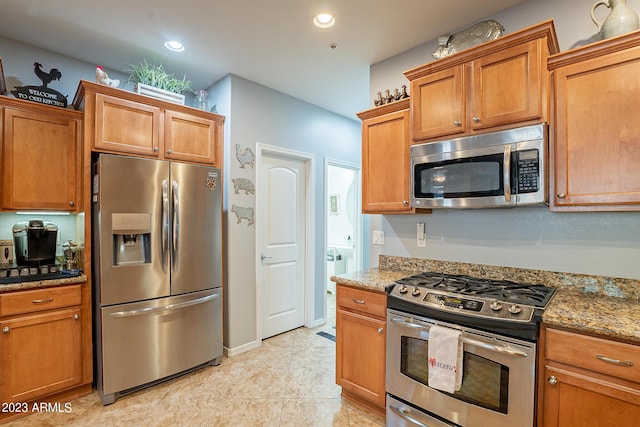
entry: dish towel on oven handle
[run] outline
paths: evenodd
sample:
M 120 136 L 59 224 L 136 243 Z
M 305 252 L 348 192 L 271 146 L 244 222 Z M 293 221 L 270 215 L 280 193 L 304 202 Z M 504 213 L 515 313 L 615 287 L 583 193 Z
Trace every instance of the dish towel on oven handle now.
M 450 393 L 453 393 L 461 388 L 463 368 L 463 343 L 461 339 L 461 331 L 454 329 L 433 325 L 429 331 L 428 354 L 428 385 L 433 388 Z

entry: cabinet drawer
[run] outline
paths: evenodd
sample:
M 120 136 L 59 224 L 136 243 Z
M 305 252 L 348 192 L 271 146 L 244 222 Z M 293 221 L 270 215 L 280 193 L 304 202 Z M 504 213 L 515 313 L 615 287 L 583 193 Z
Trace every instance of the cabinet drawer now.
M 386 318 L 386 294 L 363 290 L 342 286 L 337 286 L 337 306 L 347 309 L 357 311 L 379 317 Z
M 18 314 L 34 312 L 69 306 L 80 305 L 81 301 L 81 296 L 80 285 L 71 285 L 73 286 L 56 287 L 24 291 L 4 294 L 0 294 L 0 316 L 6 316 Z
M 551 329 L 546 330 L 546 356 L 547 360 L 553 360 L 632 381 L 640 382 L 640 346 L 563 331 Z

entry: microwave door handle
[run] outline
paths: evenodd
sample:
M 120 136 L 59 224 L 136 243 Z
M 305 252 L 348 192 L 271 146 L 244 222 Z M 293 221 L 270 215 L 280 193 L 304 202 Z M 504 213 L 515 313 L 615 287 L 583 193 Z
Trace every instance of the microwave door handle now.
M 169 223 L 169 186 L 167 180 L 162 180 L 162 209 L 161 232 L 161 263 L 162 271 L 166 273 L 166 267 L 168 252 L 168 245 Z
M 512 194 L 511 191 L 511 145 L 505 145 L 504 150 L 504 156 L 503 160 L 504 168 L 503 179 L 504 193 L 505 203 L 511 203 Z

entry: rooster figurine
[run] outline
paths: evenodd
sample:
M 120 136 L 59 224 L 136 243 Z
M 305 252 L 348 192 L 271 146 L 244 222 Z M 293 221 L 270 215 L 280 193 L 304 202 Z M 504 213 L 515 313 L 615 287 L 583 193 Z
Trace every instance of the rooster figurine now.
M 112 87 L 118 87 L 120 83 L 120 80 L 114 79 L 110 79 L 107 73 L 106 73 L 101 65 L 97 65 L 96 70 L 96 81 L 101 84 Z
M 58 80 L 62 77 L 62 73 L 56 68 L 52 68 L 48 73 L 41 69 L 42 65 L 38 62 L 34 62 L 34 72 L 38 78 L 42 81 L 42 87 L 47 88 L 47 85 L 54 80 Z

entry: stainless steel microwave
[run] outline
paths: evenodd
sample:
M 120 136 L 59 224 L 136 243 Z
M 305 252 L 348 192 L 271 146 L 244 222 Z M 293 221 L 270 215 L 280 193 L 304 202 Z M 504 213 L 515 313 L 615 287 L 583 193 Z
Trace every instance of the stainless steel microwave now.
M 543 124 L 416 145 L 411 147 L 411 206 L 417 208 L 487 208 L 542 204 L 547 203 L 547 172 L 548 126 Z

